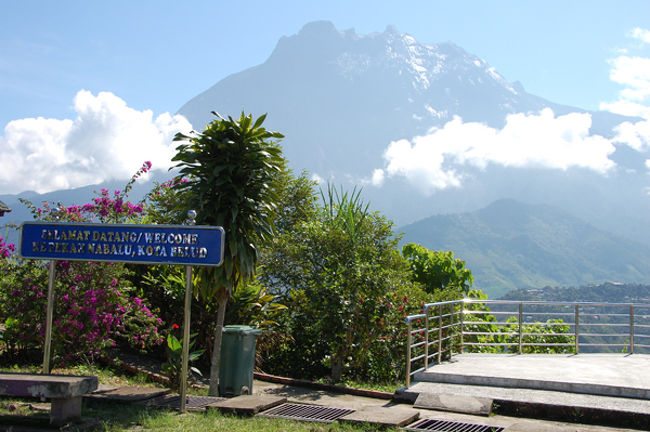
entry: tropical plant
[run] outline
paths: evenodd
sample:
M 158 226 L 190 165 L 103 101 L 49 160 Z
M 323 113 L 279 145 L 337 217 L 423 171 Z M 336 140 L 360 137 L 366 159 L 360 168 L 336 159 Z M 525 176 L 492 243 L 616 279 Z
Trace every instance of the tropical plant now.
M 219 267 L 205 267 L 197 270 L 199 278 L 198 291 L 203 298 L 213 300 L 218 306 L 210 373 L 210 395 L 218 395 L 219 369 L 222 332 L 228 298 L 240 284 L 245 284 L 254 278 L 259 257 L 259 244 L 269 240 L 273 233 L 272 223 L 276 205 L 279 173 L 284 169 L 286 164 L 279 147 L 274 140 L 284 137 L 279 133 L 266 130 L 262 125 L 265 119 L 265 114 L 253 122 L 253 116 L 242 113 L 237 121 L 231 117 L 225 118 L 214 112 L 217 117 L 201 132 L 193 132 L 189 135 L 177 134 L 174 141 L 181 142 L 173 159 L 178 163 L 180 177 L 186 178 L 188 182 L 179 182 L 173 187 L 180 192 L 189 191 L 186 202 L 182 204 L 197 211 L 196 224 L 222 226 L 226 232 L 223 265 Z
M 454 257 L 454 252 L 432 251 L 420 245 L 413 243 L 409 243 L 403 246 L 402 251 L 403 256 L 407 259 L 411 266 L 415 281 L 421 283 L 426 291 L 430 293 L 441 290 L 447 290 L 451 289 L 456 290 L 462 294 L 467 294 L 472 286 L 473 278 L 471 271 L 465 267 L 465 261 Z
M 364 203 L 358 190 L 349 193 L 329 187 L 322 193 L 323 205 L 316 209 L 313 216 L 282 234 L 273 251 L 273 257 L 265 264 L 263 278 L 274 283 L 274 289 L 288 309 L 281 322 L 286 338 L 275 351 L 269 350 L 267 364 L 293 368 L 293 373 L 313 378 L 329 370 L 333 381 L 340 381 L 344 374 L 361 376 L 373 349 L 390 326 L 388 316 L 392 307 L 395 293 L 410 285 L 408 265 L 396 249 L 399 239 L 393 234 L 392 223 L 378 213 L 370 211 L 368 205 Z
M 167 356 L 167 361 L 162 364 L 163 371 L 170 380 L 170 385 L 172 389 L 178 391 L 182 383 L 182 354 L 183 338 L 177 338 L 172 332 L 180 327 L 176 324 L 172 324 L 172 330 L 168 333 L 166 350 Z M 188 362 L 192 362 L 200 358 L 205 351 L 203 348 L 199 350 L 190 351 L 188 355 Z M 194 366 L 190 366 L 188 372 L 188 376 L 184 378 L 189 381 L 193 380 L 192 373 L 202 377 L 201 371 Z M 197 335 L 194 332 L 190 337 L 189 349 L 192 350 L 196 341 L 192 339 Z

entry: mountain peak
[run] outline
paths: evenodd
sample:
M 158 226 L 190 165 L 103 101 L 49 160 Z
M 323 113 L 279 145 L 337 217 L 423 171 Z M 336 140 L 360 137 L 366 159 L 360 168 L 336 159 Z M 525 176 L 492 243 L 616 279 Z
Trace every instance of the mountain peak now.
M 320 36 L 329 34 L 336 35 L 340 35 L 340 32 L 337 30 L 332 22 L 326 20 L 316 21 L 310 22 L 304 25 L 297 35 L 305 37 L 316 36 Z

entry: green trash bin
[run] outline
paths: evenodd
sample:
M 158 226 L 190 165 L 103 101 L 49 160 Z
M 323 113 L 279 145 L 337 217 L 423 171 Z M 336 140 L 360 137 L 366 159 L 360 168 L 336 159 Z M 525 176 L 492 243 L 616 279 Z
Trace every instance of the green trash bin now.
M 262 333 L 261 330 L 244 325 L 230 325 L 223 328 L 221 355 L 221 360 L 219 374 L 219 394 L 222 396 L 236 396 L 244 394 L 252 394 L 253 386 L 253 372 L 255 360 L 256 337 Z

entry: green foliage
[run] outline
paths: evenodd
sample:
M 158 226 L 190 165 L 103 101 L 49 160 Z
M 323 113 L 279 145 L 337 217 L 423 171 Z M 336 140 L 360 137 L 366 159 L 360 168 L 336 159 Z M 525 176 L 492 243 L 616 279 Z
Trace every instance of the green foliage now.
M 486 305 L 481 303 L 465 303 L 464 308 L 464 332 L 469 333 L 465 337 L 465 342 L 475 345 L 465 347 L 465 352 L 496 353 L 518 353 L 520 327 L 516 316 L 510 316 L 504 321 L 499 322 Z M 544 322 L 526 323 L 521 326 L 522 340 L 522 354 L 541 353 L 573 353 L 575 338 L 571 331 L 571 327 L 560 319 L 549 319 Z M 472 289 L 468 297 L 480 300 L 486 300 L 488 296 L 479 291 Z M 493 346 L 480 344 L 502 344 Z M 536 344 L 530 347 L 526 344 Z
M 229 324 L 243 324 L 262 329 L 269 329 L 277 324 L 277 318 L 288 308 L 280 303 L 276 302 L 276 296 L 267 292 L 267 289 L 259 284 L 259 282 L 255 281 L 241 287 L 230 297 L 230 306 L 227 311 L 225 322 Z
M 167 362 L 163 363 L 162 367 L 164 372 L 170 380 L 172 389 L 177 391 L 181 388 L 182 362 L 182 354 L 183 338 L 178 338 L 173 334 L 173 330 L 179 328 L 179 325 L 174 325 L 171 331 L 168 333 L 166 350 L 167 354 Z M 192 362 L 198 360 L 206 350 L 203 349 L 192 351 L 196 341 L 192 339 L 196 336 L 196 333 L 190 335 L 188 362 Z M 198 368 L 190 366 L 188 370 L 188 375 L 185 380 L 192 380 L 192 373 L 202 377 L 202 374 Z
M 197 211 L 196 224 L 222 226 L 226 233 L 223 266 L 199 269 L 201 276 L 200 292 L 207 298 L 214 297 L 218 290 L 224 289 L 230 292 L 241 282 L 248 283 L 255 273 L 259 254 L 257 245 L 269 240 L 273 233 L 272 222 L 276 206 L 278 177 L 286 165 L 280 147 L 272 140 L 283 138 L 280 133 L 268 131 L 261 126 L 266 116 L 261 116 L 254 123 L 252 116 L 242 113 L 239 119 L 224 118 L 213 112 L 218 118 L 206 126 L 203 132 L 194 132 L 190 135 L 176 134 L 175 141 L 181 142 L 173 159 L 180 168 L 180 177 L 186 178 L 188 182 L 178 182 L 173 188 L 182 193 L 189 191 L 183 204 Z
M 571 353 L 575 353 L 575 338 L 572 333 L 569 325 L 565 324 L 563 320 L 559 319 L 549 319 L 543 322 L 532 324 L 524 324 L 521 329 L 522 333 L 522 354 L 540 354 L 544 353 L 548 354 Z M 516 318 L 512 317 L 507 320 L 511 324 L 502 331 L 509 335 L 500 339 L 507 343 L 518 344 L 518 336 L 519 326 Z M 543 344 L 560 344 L 562 345 L 549 346 Z M 529 346 L 525 344 L 535 344 L 535 346 Z
M 456 290 L 463 294 L 467 294 L 473 282 L 473 277 L 471 271 L 465 267 L 465 261 L 454 257 L 454 252 L 432 251 L 420 245 L 413 243 L 409 243 L 403 246 L 402 251 L 403 256 L 407 259 L 412 269 L 415 281 L 421 283 L 429 294 L 442 290 Z
M 207 125 L 203 132 L 192 132 L 189 136 L 178 133 L 174 140 L 181 142 L 173 159 L 180 168 L 180 176 L 188 181 L 177 181 L 174 188 L 188 200 L 183 204 L 197 211 L 196 224 L 220 226 L 226 231 L 223 264 L 218 267 L 201 267 L 197 269 L 198 281 L 198 290 L 203 299 L 216 301 L 218 305 L 214 344 L 211 360 L 210 385 L 210 395 L 218 394 L 218 380 L 221 344 L 221 334 L 228 298 L 240 284 L 245 285 L 254 279 L 259 257 L 259 246 L 273 238 L 272 224 L 276 209 L 279 180 L 286 164 L 279 146 L 274 140 L 284 137 L 280 133 L 268 131 L 262 127 L 265 115 L 254 121 L 251 115 L 246 116 L 243 112 L 238 120 L 224 118 L 213 112 L 218 118 Z
M 377 349 L 377 345 L 393 343 L 399 330 L 392 327 L 403 321 L 409 309 L 404 307 L 410 298 L 424 296 L 420 289 L 409 281 L 408 265 L 396 249 L 398 241 L 392 230 L 392 223 L 379 214 L 369 211 L 356 190 L 351 193 L 338 192 L 329 186 L 327 193 L 321 193 L 324 205 L 312 212 L 314 216 L 295 225 L 282 234 L 272 249 L 273 257 L 265 263 L 263 279 L 273 282 L 274 291 L 282 296 L 281 301 L 289 307 L 281 322 L 286 331 L 283 343 L 266 353 L 266 364 L 309 378 L 323 376 L 329 368 L 333 380 L 338 381 L 344 376 L 369 376 L 368 371 L 374 368 L 376 375 L 387 374 L 385 369 L 392 369 L 393 354 Z M 413 306 L 419 310 L 421 303 Z

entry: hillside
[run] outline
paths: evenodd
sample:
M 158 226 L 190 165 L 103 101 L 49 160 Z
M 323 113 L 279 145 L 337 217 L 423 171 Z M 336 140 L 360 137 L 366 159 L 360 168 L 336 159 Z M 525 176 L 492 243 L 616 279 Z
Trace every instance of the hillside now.
M 602 284 L 596 285 L 572 287 L 548 287 L 529 289 L 522 289 L 511 291 L 504 295 L 501 299 L 508 300 L 535 301 L 598 302 L 623 303 L 635 303 L 650 304 L 650 285 L 636 284 L 626 284 L 607 282 Z
M 402 243 L 413 242 L 419 243 L 432 250 L 453 250 L 456 256 L 465 260 L 475 276 L 475 287 L 483 289 L 493 298 L 498 297 L 510 290 L 557 285 L 582 285 L 598 283 L 605 281 L 636 282 L 650 282 L 650 248 L 646 246 L 595 228 L 589 224 L 556 208 L 545 205 L 531 205 L 504 199 L 495 202 L 483 209 L 469 213 L 433 216 L 403 227 L 399 231 L 405 232 Z

